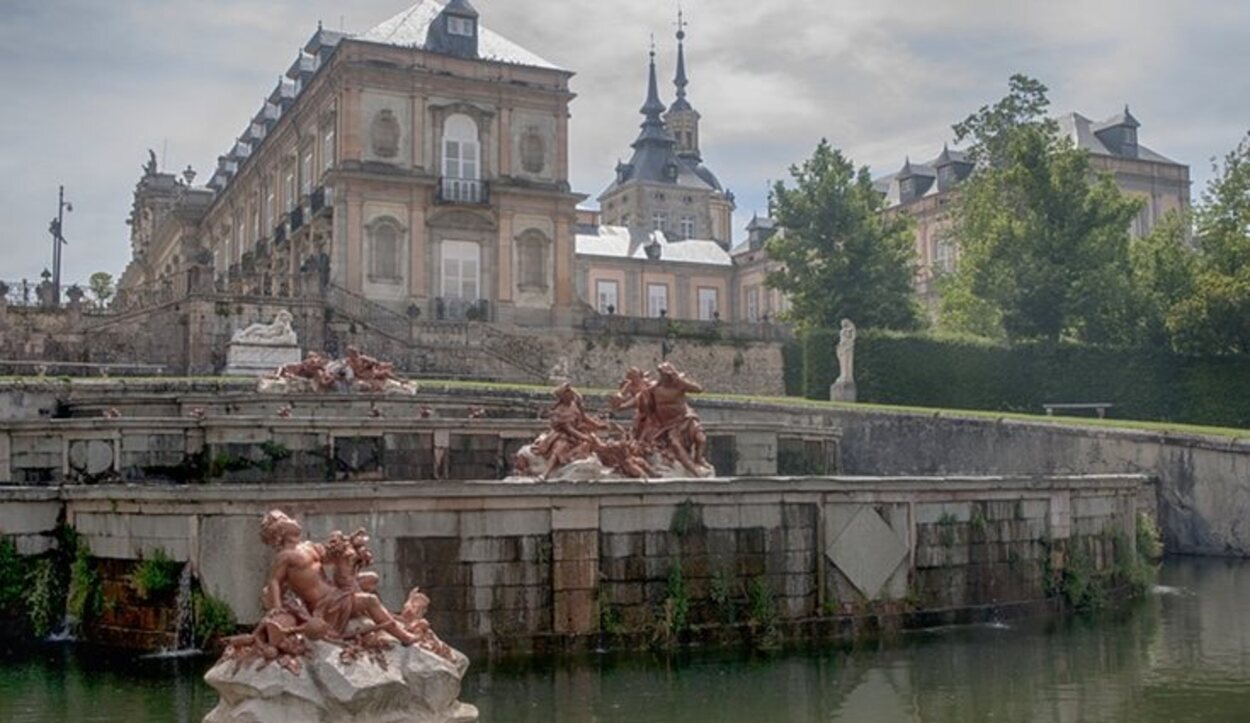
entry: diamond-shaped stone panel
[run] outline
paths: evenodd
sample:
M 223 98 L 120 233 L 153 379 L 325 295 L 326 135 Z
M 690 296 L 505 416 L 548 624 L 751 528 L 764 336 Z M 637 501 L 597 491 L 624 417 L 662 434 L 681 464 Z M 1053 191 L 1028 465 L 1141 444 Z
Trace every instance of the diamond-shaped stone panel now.
M 877 597 L 882 587 L 908 553 L 908 546 L 878 514 L 871 506 L 863 506 L 837 537 L 829 543 L 825 555 L 870 601 Z

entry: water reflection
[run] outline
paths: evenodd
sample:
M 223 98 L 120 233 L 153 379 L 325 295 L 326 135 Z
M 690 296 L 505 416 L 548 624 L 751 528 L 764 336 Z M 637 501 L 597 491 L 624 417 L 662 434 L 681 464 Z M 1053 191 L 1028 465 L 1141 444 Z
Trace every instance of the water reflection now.
M 838 649 L 798 650 L 766 657 L 733 651 L 691 653 L 676 657 L 598 655 L 575 661 L 476 665 L 461 698 L 480 706 L 483 721 L 511 723 L 621 723 L 807 721 L 1146 721 L 1250 721 L 1250 562 L 1210 560 L 1170 560 L 1153 595 L 1122 613 L 1091 618 L 956 628 L 906 635 L 891 643 Z M 0 657 L 0 722 L 57 723 L 73 721 L 196 722 L 215 704 L 215 695 L 199 680 L 209 660 L 117 658 L 52 646 L 33 654 Z

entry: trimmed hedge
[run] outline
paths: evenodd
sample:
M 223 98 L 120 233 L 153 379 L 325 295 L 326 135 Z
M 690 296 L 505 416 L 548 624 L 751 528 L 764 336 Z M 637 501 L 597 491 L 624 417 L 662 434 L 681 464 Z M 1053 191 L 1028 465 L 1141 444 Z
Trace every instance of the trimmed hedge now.
M 1107 414 L 1117 418 L 1250 428 L 1250 357 L 1195 357 L 1176 354 L 1166 349 L 1109 349 L 1085 346 L 1032 344 L 1009 347 L 976 340 L 938 338 L 861 330 L 857 338 L 855 371 L 859 401 L 897 405 L 1042 413 L 1044 403 L 1075 403 L 1106 402 L 1115 405 Z M 804 392 L 809 399 L 827 399 L 838 369 L 835 351 L 837 330 L 816 330 L 803 334 Z

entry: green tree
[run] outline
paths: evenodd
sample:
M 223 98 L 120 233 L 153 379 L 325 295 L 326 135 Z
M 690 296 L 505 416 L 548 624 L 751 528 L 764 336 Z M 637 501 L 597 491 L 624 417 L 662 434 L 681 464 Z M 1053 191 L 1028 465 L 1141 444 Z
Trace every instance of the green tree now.
M 1192 293 L 1172 307 L 1167 318 L 1167 326 L 1176 347 L 1180 350 L 1201 353 L 1250 353 L 1250 133 L 1226 156 L 1222 167 L 1214 165 L 1215 177 L 1211 180 L 1195 213 L 1198 251 L 1197 266 Z
M 999 314 L 1003 332 L 1009 340 L 1071 338 L 1089 342 L 1131 343 L 1140 307 L 1132 286 L 1129 258 L 1129 224 L 1140 208 L 1140 201 L 1123 196 L 1109 175 L 1094 173 L 1087 154 L 1057 135 L 1054 123 L 1046 119 L 1046 88 L 1035 80 L 1013 75 L 1008 96 L 992 106 L 987 106 L 954 127 L 958 142 L 969 142 L 978 167 L 962 186 L 952 208 L 952 232 L 962 251 L 957 279 L 946 283 L 955 292 L 943 302 L 944 325 L 949 325 L 974 304 L 983 308 L 974 318 L 985 319 L 985 305 Z
M 94 273 L 89 277 L 88 286 L 99 306 L 104 306 L 113 295 L 115 290 L 113 277 L 108 273 L 103 271 L 99 271 Z
M 851 318 L 857 325 L 868 328 L 915 329 L 921 324 L 912 286 L 914 271 L 914 237 L 909 216 L 884 213 L 884 198 L 874 189 L 867 167 L 856 168 L 852 162 L 822 139 L 811 158 L 790 168 L 793 187 L 778 181 L 771 192 L 775 219 L 784 231 L 771 238 L 766 248 L 771 258 L 780 263 L 780 269 L 769 274 L 766 284 L 787 293 L 792 306 L 787 316 L 802 328 L 835 328 L 841 318 Z
M 1188 214 L 1170 211 L 1145 237 L 1133 239 L 1130 244 L 1130 263 L 1132 271 L 1132 286 L 1137 294 L 1140 312 L 1138 319 L 1138 336 L 1142 342 L 1153 346 L 1170 344 L 1171 334 L 1167 326 L 1167 320 L 1179 303 L 1193 295 L 1197 270 L 1197 258 L 1189 243 L 1191 220 Z

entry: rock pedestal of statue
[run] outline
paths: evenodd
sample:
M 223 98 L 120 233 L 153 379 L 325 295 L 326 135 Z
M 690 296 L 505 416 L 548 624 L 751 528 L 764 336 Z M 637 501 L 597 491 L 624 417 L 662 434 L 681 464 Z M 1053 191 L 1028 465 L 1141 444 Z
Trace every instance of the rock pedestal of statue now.
M 855 382 L 838 379 L 830 388 L 830 400 L 837 402 L 857 402 L 857 392 Z
M 299 345 L 282 345 L 249 343 L 231 341 L 227 348 L 227 366 L 224 373 L 229 376 L 241 376 L 254 377 L 271 373 L 276 369 L 287 364 L 298 363 L 303 359 Z
M 302 358 L 297 336 L 291 325 L 293 316 L 283 309 L 277 313 L 270 324 L 257 323 L 236 332 L 227 346 L 227 364 L 224 374 L 231 376 L 259 376 L 270 373 L 283 365 L 299 363 Z
M 275 663 L 257 669 L 255 663 L 239 666 L 235 660 L 223 658 L 204 677 L 219 694 L 221 702 L 204 718 L 204 723 L 416 723 L 474 723 L 479 719 L 476 707 L 458 701 L 463 676 L 470 662 L 464 655 L 454 650 L 450 661 L 419 646 L 394 646 L 385 652 L 384 664 L 365 658 L 346 663 L 341 659 L 342 647 L 323 642 L 314 642 L 296 674 Z

